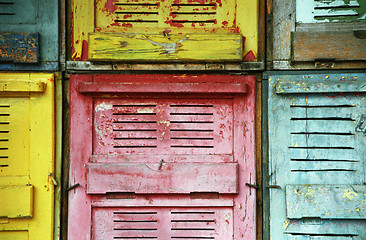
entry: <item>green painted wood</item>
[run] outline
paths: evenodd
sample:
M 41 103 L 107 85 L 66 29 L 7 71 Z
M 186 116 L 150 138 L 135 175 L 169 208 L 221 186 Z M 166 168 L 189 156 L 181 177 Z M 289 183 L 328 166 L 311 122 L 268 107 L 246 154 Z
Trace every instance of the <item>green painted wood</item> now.
M 276 84 L 276 93 L 279 94 L 302 93 L 331 93 L 352 92 L 366 92 L 366 84 L 361 81 L 350 82 L 330 81 L 326 80 L 324 81 L 320 81 L 316 82 L 308 80 L 301 81 L 289 81 L 283 82 L 281 81 Z
M 362 214 L 357 217 L 358 220 L 341 220 L 342 216 L 335 211 L 331 219 L 323 219 L 319 222 L 317 205 L 322 204 L 330 208 L 339 209 L 347 208 L 347 200 L 342 207 L 335 206 L 340 197 L 333 190 L 327 195 L 329 199 L 325 198 L 326 193 L 318 189 L 314 189 L 317 201 L 302 204 L 301 199 L 295 200 L 295 196 L 286 196 L 286 186 L 301 185 L 305 187 L 322 186 L 331 186 L 327 189 L 334 189 L 338 185 L 354 185 L 363 186 L 365 181 L 366 147 L 366 138 L 362 133 L 355 130 L 362 116 L 366 111 L 366 93 L 360 90 L 366 82 L 366 74 L 359 73 L 321 74 L 269 75 L 268 126 L 269 162 L 268 167 L 269 185 L 276 185 L 281 188 L 269 188 L 270 210 L 270 238 L 274 240 L 291 239 L 366 239 L 366 218 Z M 313 214 L 296 215 L 296 219 L 290 219 L 287 214 L 298 207 Z M 324 81 L 329 81 L 326 85 L 327 93 L 318 89 L 324 87 Z M 296 90 L 295 86 L 299 83 L 300 95 Z M 286 91 L 282 91 L 284 85 L 289 87 Z M 347 218 L 355 218 L 350 212 Z M 301 87 L 301 82 L 305 82 L 305 87 Z M 294 201 L 299 201 L 298 205 L 293 205 Z M 325 199 L 328 204 L 322 203 Z M 289 201 L 287 207 L 285 201 Z
M 366 185 L 314 185 L 310 186 L 304 185 L 286 185 L 286 201 L 287 217 L 291 219 L 310 218 L 335 219 L 366 219 Z
M 320 0 L 296 0 L 296 22 L 305 23 L 332 22 L 343 22 L 366 21 L 366 1 L 362 0 L 334 0 L 330 1 Z
M 35 33 L 18 33 L 2 32 L 0 35 L 0 61 L 20 63 L 37 63 L 39 60 L 39 34 Z
M 38 63 L 0 63 L 0 70 L 30 70 L 34 71 L 45 70 L 58 70 L 59 43 L 58 34 L 58 0 L 0 0 L 0 32 L 25 33 L 38 33 L 40 37 L 39 40 L 40 44 L 39 49 L 39 54 L 40 58 Z

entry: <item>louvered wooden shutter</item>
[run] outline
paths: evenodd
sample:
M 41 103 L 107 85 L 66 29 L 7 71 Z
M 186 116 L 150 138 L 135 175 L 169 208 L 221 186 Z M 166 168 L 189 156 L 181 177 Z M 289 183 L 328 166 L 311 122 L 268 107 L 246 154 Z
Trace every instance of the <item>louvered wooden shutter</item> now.
M 53 239 L 53 183 L 51 177 L 53 173 L 54 125 L 54 93 L 53 88 L 54 76 L 50 74 L 21 74 L 1 73 L 0 78 L 0 151 L 0 239 Z
M 364 74 L 325 74 L 323 75 L 292 75 L 279 76 L 275 75 L 270 77 L 269 114 L 270 185 L 279 187 L 270 189 L 271 235 L 273 239 L 364 239 L 366 222 L 365 207 L 366 186 L 364 185 L 365 179 L 366 142 L 365 133 L 366 90 L 364 82 L 366 78 Z
M 134 1 L 128 0 L 114 1 L 104 0 L 95 2 L 75 0 L 73 10 L 74 51 L 73 60 L 115 61 L 165 61 L 169 60 L 192 61 L 241 61 L 244 54 L 251 50 L 256 53 L 256 49 L 249 49 L 244 52 L 244 37 L 257 35 L 250 32 L 253 27 L 243 28 L 246 24 L 250 25 L 250 21 L 256 22 L 257 18 L 248 21 L 242 21 L 252 15 L 239 15 L 243 12 L 250 11 L 256 11 L 257 5 L 252 1 L 239 1 L 231 0 L 219 1 L 215 0 L 193 1 L 182 0 L 176 1 L 154 1 L 148 0 Z M 254 41 L 247 41 L 249 46 L 253 46 Z
M 0 0 L 0 70 L 58 70 L 58 0 Z
M 253 142 L 246 137 L 252 136 L 253 124 L 253 102 L 254 77 L 220 76 L 134 75 L 88 76 L 74 75 L 72 79 L 71 112 L 71 149 L 70 174 L 71 184 L 81 185 L 70 192 L 69 225 L 69 239 L 85 238 L 91 231 L 91 239 L 147 238 L 156 239 L 240 239 L 241 235 L 255 240 L 254 211 L 255 192 L 241 183 L 246 181 L 254 183 Z M 85 225 L 76 227 L 72 223 L 82 219 Z M 248 223 L 249 227 L 234 222 Z M 248 110 L 248 115 L 243 112 L 244 107 Z M 243 125 L 248 129 L 244 135 Z

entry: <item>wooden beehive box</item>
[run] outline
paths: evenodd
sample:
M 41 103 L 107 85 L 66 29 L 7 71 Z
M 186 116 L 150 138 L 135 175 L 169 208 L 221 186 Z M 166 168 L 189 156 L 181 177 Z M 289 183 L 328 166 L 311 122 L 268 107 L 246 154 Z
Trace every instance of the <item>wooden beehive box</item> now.
M 331 69 L 354 68 L 365 68 L 366 64 L 366 0 L 296 0 L 282 1 L 273 1 L 273 6 L 269 15 L 269 25 L 271 30 L 269 38 L 268 59 L 273 62 L 272 69 L 284 70 L 293 69 Z
M 109 0 L 93 1 L 73 0 L 73 33 L 72 37 L 73 49 L 72 60 L 115 61 L 143 61 L 147 62 L 172 61 L 242 61 L 244 55 L 248 53 L 254 58 L 257 53 L 258 5 L 257 0 L 244 0 L 240 1 L 230 0 L 199 0 L 195 1 L 185 0 Z
M 47 70 L 58 70 L 59 53 L 58 46 L 59 42 L 58 35 L 58 0 L 0 0 L 0 70 L 28 70 L 32 71 Z

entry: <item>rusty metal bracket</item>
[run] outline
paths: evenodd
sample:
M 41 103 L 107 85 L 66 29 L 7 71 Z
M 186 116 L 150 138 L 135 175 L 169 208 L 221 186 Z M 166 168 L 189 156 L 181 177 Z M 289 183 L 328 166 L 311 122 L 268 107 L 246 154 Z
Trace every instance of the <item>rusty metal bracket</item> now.
M 356 132 L 363 132 L 364 136 L 366 136 L 366 123 L 365 125 L 366 119 L 366 114 L 362 114 L 360 119 L 355 129 Z
M 259 186 L 257 185 L 252 184 L 248 183 L 245 183 L 245 185 L 252 188 L 259 189 Z
M 68 192 L 69 191 L 76 188 L 80 186 L 80 184 L 78 183 L 75 184 L 67 188 Z
M 281 188 L 279 185 L 267 185 L 267 188 L 282 189 Z
M 53 173 L 50 173 L 48 174 L 51 179 L 54 186 L 57 186 L 58 184 L 55 177 Z

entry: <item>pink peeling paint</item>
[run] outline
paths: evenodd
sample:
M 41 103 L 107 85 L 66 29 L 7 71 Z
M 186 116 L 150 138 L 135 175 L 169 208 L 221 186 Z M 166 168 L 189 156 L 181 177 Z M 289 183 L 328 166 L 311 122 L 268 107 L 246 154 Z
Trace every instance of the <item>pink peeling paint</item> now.
M 113 14 L 118 8 L 114 3 L 118 2 L 118 0 L 107 0 L 107 2 L 105 4 L 105 9 L 107 9 L 109 13 L 109 14 Z
M 245 183 L 255 184 L 254 126 L 255 106 L 255 86 L 256 78 L 252 76 L 203 75 L 71 75 L 70 138 L 70 186 L 77 183 L 81 185 L 69 192 L 69 239 L 98 239 L 118 237 L 136 238 L 142 235 L 165 240 L 167 236 L 174 237 L 178 231 L 180 237 L 208 237 L 218 239 L 255 239 L 256 234 L 255 219 L 255 190 L 246 186 Z M 209 219 L 200 226 L 209 230 L 193 230 L 189 221 L 181 223 L 174 220 L 182 218 L 189 220 Z M 128 218 L 142 229 L 150 228 L 155 230 L 142 232 L 138 230 L 123 231 L 130 223 Z M 133 91 L 127 91 L 122 86 L 111 88 L 117 84 L 127 84 L 132 86 Z M 245 91 L 232 89 L 233 85 L 244 86 Z M 215 89 L 216 84 L 220 85 L 221 89 Z

